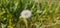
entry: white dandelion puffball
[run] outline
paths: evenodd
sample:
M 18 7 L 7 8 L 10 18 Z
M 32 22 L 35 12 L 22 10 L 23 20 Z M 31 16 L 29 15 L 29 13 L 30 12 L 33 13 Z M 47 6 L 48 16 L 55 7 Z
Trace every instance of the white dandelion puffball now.
M 31 17 L 31 13 L 32 14 L 30 10 L 23 10 L 21 13 L 21 17 L 26 18 L 27 18 Z

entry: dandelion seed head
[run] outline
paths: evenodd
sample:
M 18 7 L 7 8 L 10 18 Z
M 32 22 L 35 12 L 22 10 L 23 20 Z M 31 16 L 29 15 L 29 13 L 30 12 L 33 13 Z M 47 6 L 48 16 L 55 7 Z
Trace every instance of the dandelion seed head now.
M 30 18 L 31 16 L 31 11 L 29 10 L 24 10 L 21 12 L 21 16 L 24 18 Z

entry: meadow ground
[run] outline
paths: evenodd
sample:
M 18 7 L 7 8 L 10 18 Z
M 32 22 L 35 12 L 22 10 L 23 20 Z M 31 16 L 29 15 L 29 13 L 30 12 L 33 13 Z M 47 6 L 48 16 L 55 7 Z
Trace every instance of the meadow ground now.
M 0 0 L 0 28 L 60 28 L 60 1 L 58 0 Z

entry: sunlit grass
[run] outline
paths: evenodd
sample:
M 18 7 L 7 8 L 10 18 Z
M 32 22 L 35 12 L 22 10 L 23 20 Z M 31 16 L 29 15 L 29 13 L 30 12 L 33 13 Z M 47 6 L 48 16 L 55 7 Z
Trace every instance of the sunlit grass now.
M 60 2 L 57 0 L 38 0 L 38 2 L 35 0 L 0 0 L 0 28 L 3 28 L 1 27 L 6 25 L 7 28 L 44 28 L 44 26 L 48 27 L 49 28 L 60 28 L 59 26 L 60 26 L 59 20 L 60 20 Z M 32 14 L 33 15 L 29 18 L 28 19 L 21 17 L 21 12 L 24 10 L 30 10 Z M 4 28 L 5 28 L 5 27 L 4 26 Z M 59 24 L 59 25 L 58 25 L 58 24 Z

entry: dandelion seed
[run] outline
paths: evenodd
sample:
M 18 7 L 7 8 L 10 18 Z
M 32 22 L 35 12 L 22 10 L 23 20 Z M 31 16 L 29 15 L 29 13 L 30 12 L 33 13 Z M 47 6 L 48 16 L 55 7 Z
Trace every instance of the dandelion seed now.
M 30 10 L 24 10 L 21 12 L 21 16 L 24 18 L 30 18 L 32 13 L 31 12 Z

